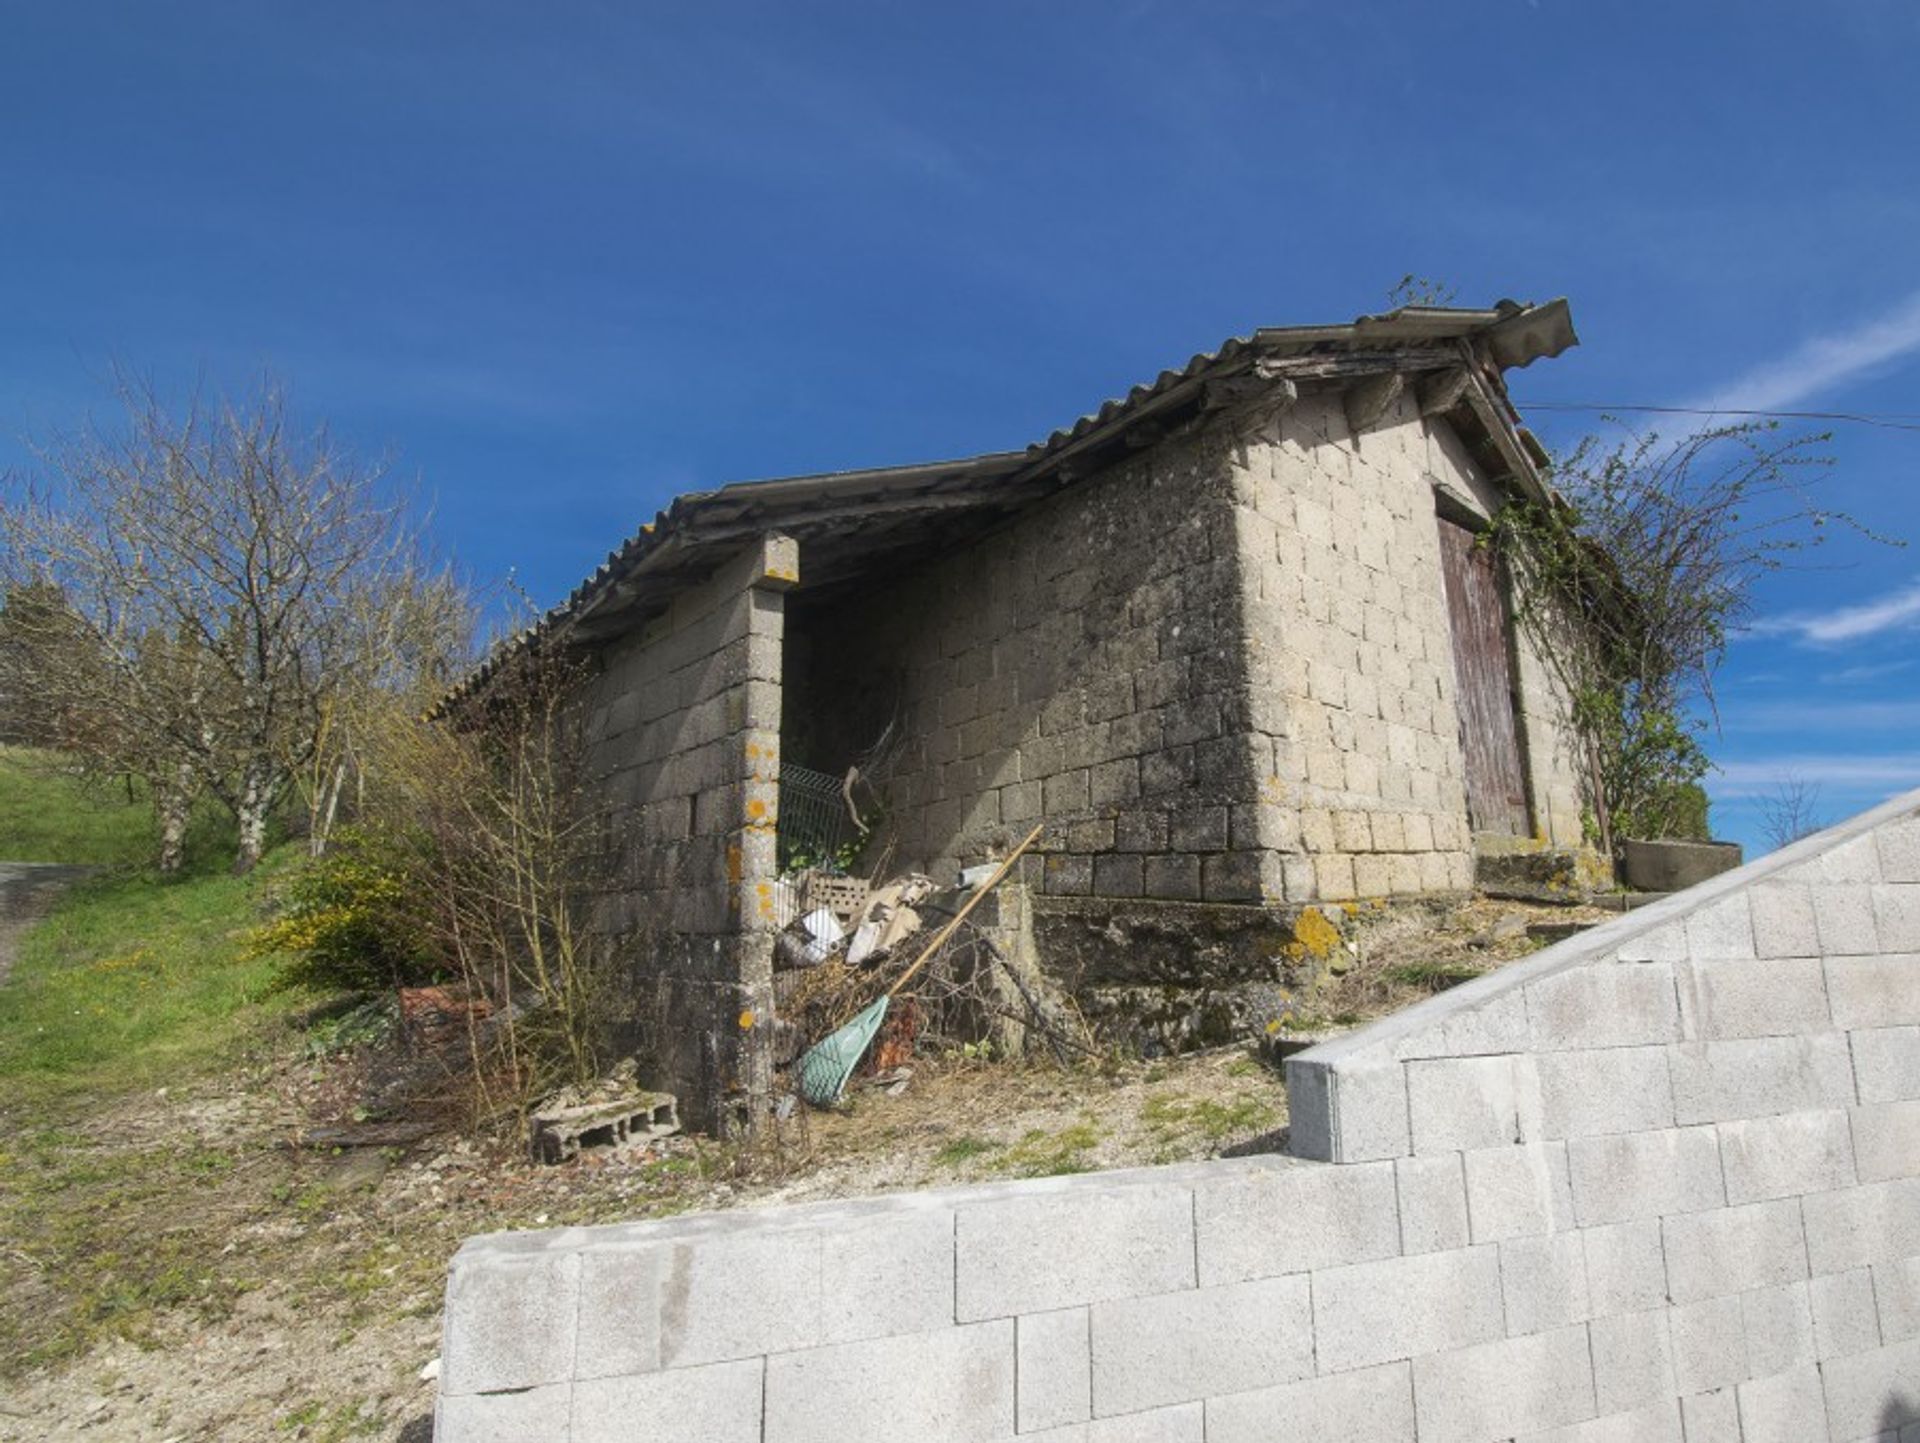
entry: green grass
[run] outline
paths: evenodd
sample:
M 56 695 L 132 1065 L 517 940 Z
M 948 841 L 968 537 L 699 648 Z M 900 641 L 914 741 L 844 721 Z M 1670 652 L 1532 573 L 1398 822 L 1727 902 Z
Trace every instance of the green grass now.
M 1270 1104 L 1256 1097 L 1243 1096 L 1224 1101 L 1208 1098 L 1189 1099 L 1158 1097 L 1147 1099 L 1141 1110 L 1141 1120 L 1162 1137 L 1201 1137 L 1216 1143 L 1237 1136 L 1250 1136 L 1273 1126 L 1278 1120 L 1277 1110 Z
M 964 1134 L 944 1144 L 933 1156 L 934 1165 L 942 1167 L 953 1167 L 996 1150 L 1000 1145 L 988 1140 Z
M 1387 968 L 1381 974 L 1386 980 L 1397 985 L 1423 988 L 1437 992 L 1481 976 L 1484 969 L 1470 964 L 1458 963 L 1428 962 L 1401 965 Z
M 260 918 L 262 890 L 297 860 L 297 849 L 283 846 L 245 879 L 208 869 L 168 882 L 141 872 L 115 871 L 77 885 L 23 940 L 11 979 L 0 991 L 0 1090 L 12 1098 L 78 1091 L 105 1096 L 173 1082 L 222 1062 L 264 1023 L 310 998 L 273 990 L 283 958 L 248 958 L 245 935 Z
M 139 867 L 152 865 L 157 842 L 155 821 L 144 784 L 88 781 L 60 753 L 0 745 L 0 861 Z M 193 864 L 210 864 L 230 851 L 231 823 L 212 803 L 196 807 L 188 839 L 188 854 Z

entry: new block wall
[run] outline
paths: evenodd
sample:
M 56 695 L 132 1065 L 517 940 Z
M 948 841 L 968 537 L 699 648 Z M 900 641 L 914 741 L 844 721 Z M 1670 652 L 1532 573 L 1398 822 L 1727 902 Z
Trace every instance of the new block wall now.
M 744 1443 L 1049 1439 L 1064 1443 L 1243 1443 L 1280 1439 L 1423 1443 L 1898 1443 L 1920 1427 L 1920 792 L 1843 827 L 1423 1005 L 1289 1066 L 1295 1146 L 1334 1160 L 1268 1157 L 614 1227 L 474 1239 L 456 1257 L 449 1282 L 438 1435 L 442 1442 L 633 1439 Z
M 724 1126 L 723 1100 L 766 1095 L 771 1069 L 752 1023 L 771 1017 L 772 901 L 785 591 L 798 580 L 797 546 L 787 537 L 771 537 L 748 546 L 704 581 L 683 591 L 667 611 L 605 651 L 586 700 L 587 769 L 606 804 L 608 827 L 620 861 L 595 911 L 594 924 L 617 935 L 633 966 L 632 1014 L 649 1084 L 678 1092 L 684 1117 L 698 1127 Z

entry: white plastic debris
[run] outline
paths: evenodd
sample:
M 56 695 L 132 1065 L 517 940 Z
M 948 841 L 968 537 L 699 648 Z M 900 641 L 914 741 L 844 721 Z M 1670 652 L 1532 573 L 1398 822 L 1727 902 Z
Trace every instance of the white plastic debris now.
M 805 955 L 811 964 L 818 964 L 825 961 L 837 949 L 845 936 L 840 923 L 831 910 L 821 907 L 802 918 L 802 925 L 812 940 L 805 946 Z

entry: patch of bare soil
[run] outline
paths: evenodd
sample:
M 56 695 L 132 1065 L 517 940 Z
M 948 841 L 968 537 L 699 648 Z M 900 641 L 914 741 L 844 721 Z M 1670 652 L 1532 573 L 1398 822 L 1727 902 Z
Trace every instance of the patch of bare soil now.
M 1280 1147 L 1287 1115 L 1280 1075 L 1249 1046 L 1152 1062 L 1103 1062 L 1068 1068 L 987 1062 L 960 1052 L 914 1058 L 910 1082 L 898 1095 L 857 1083 L 839 1111 L 796 1113 L 760 1143 L 735 1148 L 684 1136 L 552 1167 L 531 1163 L 516 1142 L 433 1137 L 409 1145 L 332 1150 L 288 1145 L 316 1122 L 350 1122 L 372 1074 L 365 1052 L 318 1063 L 294 1057 L 284 1052 L 245 1074 L 58 1118 L 4 1117 L 6 1157 L 0 1163 L 0 1443 L 45 1440 L 379 1439 L 426 1443 L 434 1389 L 419 1373 L 436 1356 L 444 1266 L 463 1238 L 486 1231 L 645 1219 L 688 1211 L 787 1203 L 985 1180 L 1172 1162 Z M 1474 903 L 1419 918 L 1357 914 L 1346 929 L 1346 970 L 1313 1001 L 1315 1031 L 1336 1030 L 1535 949 L 1528 922 L 1586 920 L 1563 909 Z

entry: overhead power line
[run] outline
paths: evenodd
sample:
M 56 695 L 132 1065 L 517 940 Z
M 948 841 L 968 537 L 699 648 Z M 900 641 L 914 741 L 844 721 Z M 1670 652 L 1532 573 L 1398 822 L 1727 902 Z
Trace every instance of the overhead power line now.
M 1896 430 L 1920 432 L 1920 415 L 1898 413 L 1878 415 L 1848 412 L 1689 407 L 1653 405 L 1606 405 L 1544 401 L 1534 401 L 1521 404 L 1521 410 L 1568 411 L 1619 413 L 1623 412 L 1713 417 L 1824 421 L 1858 424 Z

